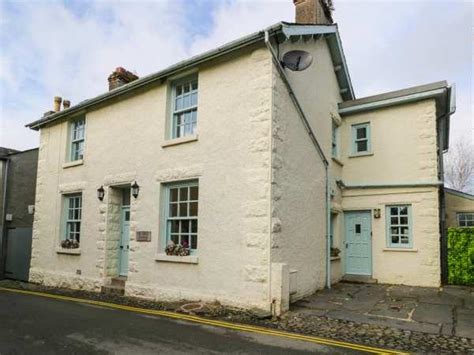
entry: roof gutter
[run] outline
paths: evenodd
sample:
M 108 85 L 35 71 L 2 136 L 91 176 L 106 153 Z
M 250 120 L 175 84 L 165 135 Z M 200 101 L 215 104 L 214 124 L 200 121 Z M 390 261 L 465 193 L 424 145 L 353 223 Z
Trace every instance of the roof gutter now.
M 421 100 L 435 97 L 443 94 L 446 90 L 446 88 L 442 88 L 434 90 L 418 93 L 388 99 L 367 103 L 352 106 L 343 108 L 339 108 L 339 115 L 345 115 L 354 114 L 367 111 L 404 104 Z

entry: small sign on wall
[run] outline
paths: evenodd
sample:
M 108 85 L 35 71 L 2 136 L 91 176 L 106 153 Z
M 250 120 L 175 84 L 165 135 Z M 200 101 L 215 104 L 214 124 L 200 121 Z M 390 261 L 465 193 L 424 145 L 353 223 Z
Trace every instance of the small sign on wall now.
M 150 242 L 151 240 L 151 231 L 137 231 L 136 234 L 136 241 L 139 242 Z

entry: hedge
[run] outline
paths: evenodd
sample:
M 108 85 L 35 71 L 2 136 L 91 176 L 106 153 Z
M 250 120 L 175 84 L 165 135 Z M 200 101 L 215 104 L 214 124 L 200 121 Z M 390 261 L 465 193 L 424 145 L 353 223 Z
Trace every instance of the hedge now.
M 448 284 L 467 285 L 474 285 L 474 228 L 448 228 Z

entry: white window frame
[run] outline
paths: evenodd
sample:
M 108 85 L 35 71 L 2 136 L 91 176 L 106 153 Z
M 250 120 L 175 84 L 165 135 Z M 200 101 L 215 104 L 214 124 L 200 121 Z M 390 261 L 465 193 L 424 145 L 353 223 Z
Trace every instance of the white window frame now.
M 352 152 L 354 155 L 370 153 L 371 151 L 371 137 L 370 122 L 366 122 L 364 123 L 356 124 L 352 125 Z M 366 133 L 366 137 L 364 138 L 357 138 L 357 130 L 361 128 L 365 128 Z M 366 150 L 364 150 L 358 151 L 358 142 L 364 142 L 362 141 L 367 141 Z
M 163 212 L 162 229 L 164 245 L 163 250 L 171 239 L 176 243 L 182 243 L 186 236 L 188 241 L 191 254 L 196 253 L 199 245 L 199 228 L 198 224 L 199 208 L 199 184 L 198 180 L 190 180 L 164 184 L 163 187 L 164 196 L 163 201 Z M 191 188 L 197 188 L 197 199 L 191 199 Z M 187 200 L 182 199 L 181 189 L 187 189 Z M 185 216 L 179 216 L 181 209 L 185 204 L 187 212 Z M 191 204 L 196 204 L 196 215 L 191 215 Z M 178 190 L 178 198 L 176 201 L 172 194 L 174 189 Z M 172 211 L 172 205 L 176 206 L 176 213 Z M 183 227 L 187 224 L 187 232 L 183 232 Z M 177 216 L 172 215 L 177 214 Z M 178 227 L 176 231 L 176 226 Z
M 399 204 L 395 205 L 386 205 L 386 225 L 387 243 L 387 247 L 392 248 L 413 248 L 413 231 L 412 214 L 412 210 L 411 205 L 405 204 Z M 391 212 L 392 208 L 397 208 L 397 214 L 392 216 Z M 401 210 L 402 208 L 407 208 L 407 213 L 402 215 Z M 398 236 L 398 242 L 393 242 L 392 236 Z M 407 238 L 407 243 L 402 243 L 402 238 Z M 403 229 L 408 229 L 407 233 L 402 233 Z M 392 218 L 396 219 L 396 223 L 392 223 Z M 393 233 L 392 228 L 396 229 L 397 233 Z M 403 222 L 402 217 L 405 220 L 406 217 L 406 222 Z
M 85 136 L 86 124 L 84 116 L 83 118 L 76 119 L 70 122 L 69 129 L 69 149 L 68 153 L 70 162 L 81 160 L 84 158 L 85 142 Z
M 83 203 L 82 202 L 82 193 L 72 193 L 63 195 L 64 210 L 63 215 L 63 220 L 64 226 L 61 240 L 74 240 L 80 243 L 81 232 L 82 210 Z M 71 201 L 74 201 L 73 205 L 71 207 Z
M 197 74 L 194 74 L 174 81 L 171 86 L 172 91 L 171 100 L 171 117 L 169 137 L 172 139 L 182 138 L 188 136 L 192 136 L 197 134 L 198 108 L 198 95 L 199 87 Z M 185 88 L 189 88 L 188 92 L 184 93 Z M 181 89 L 181 93 L 177 92 Z
M 458 211 L 457 216 L 458 227 L 463 228 L 472 227 L 470 228 L 474 227 L 474 212 L 459 212 Z M 468 217 L 466 218 L 461 218 L 463 217 Z

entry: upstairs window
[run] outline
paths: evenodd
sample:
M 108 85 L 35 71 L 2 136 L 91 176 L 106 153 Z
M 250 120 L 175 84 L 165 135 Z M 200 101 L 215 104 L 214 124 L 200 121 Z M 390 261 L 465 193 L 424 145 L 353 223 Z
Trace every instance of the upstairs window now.
M 179 138 L 196 134 L 197 128 L 197 114 L 198 104 L 197 100 L 198 92 L 198 81 L 197 76 L 193 76 L 193 77 L 178 81 L 173 85 L 173 105 L 172 109 L 173 113 L 171 138 Z
M 459 213 L 457 214 L 458 222 L 458 226 L 461 227 L 474 227 L 474 212 L 470 212 L 466 213 Z
M 70 123 L 70 153 L 69 160 L 72 161 L 82 160 L 84 155 L 84 149 L 85 127 L 85 119 L 81 118 Z
M 411 214 L 411 206 L 407 205 L 400 205 L 396 206 L 386 206 L 387 224 L 387 235 L 388 239 L 387 244 L 388 247 L 411 248 L 412 246 L 412 237 Z
M 80 242 L 81 229 L 82 207 L 82 194 L 73 194 L 69 195 L 64 195 L 64 233 L 62 245 L 72 244 L 66 247 L 75 247 L 73 245 L 78 246 Z
M 339 128 L 336 123 L 333 122 L 332 125 L 332 157 L 337 158 L 338 156 L 338 132 Z
M 353 154 L 367 153 L 371 151 L 370 132 L 370 123 L 364 123 L 362 124 L 352 125 L 352 150 Z

